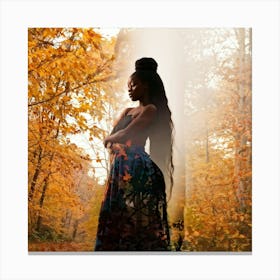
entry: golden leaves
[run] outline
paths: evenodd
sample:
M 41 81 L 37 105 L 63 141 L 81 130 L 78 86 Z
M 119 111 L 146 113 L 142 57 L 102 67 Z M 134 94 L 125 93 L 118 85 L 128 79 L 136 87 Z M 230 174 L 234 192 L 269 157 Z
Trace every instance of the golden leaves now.
M 29 28 L 28 33 L 28 114 L 29 119 L 28 128 L 28 168 L 29 190 L 32 194 L 29 206 L 29 234 L 35 234 L 39 217 L 41 218 L 42 227 L 39 238 L 42 238 L 45 226 L 54 236 L 58 234 L 71 239 L 77 221 L 87 218 L 91 210 L 95 213 L 90 217 L 98 218 L 98 208 L 101 196 L 91 205 L 93 193 L 98 185 L 98 179 L 95 175 L 95 169 L 92 165 L 91 158 L 85 151 L 72 142 L 72 135 L 86 133 L 85 141 L 93 141 L 95 137 L 101 139 L 108 133 L 109 127 L 103 125 L 104 116 L 108 116 L 108 110 L 113 111 L 116 105 L 112 97 L 121 85 L 118 81 L 113 80 L 116 74 L 113 70 L 114 54 L 114 42 L 103 38 L 91 28 Z M 77 235 L 80 234 L 79 227 L 92 237 L 95 233 L 93 229 L 96 223 L 94 219 L 93 224 L 79 223 Z M 96 162 L 100 164 L 102 156 L 97 155 Z M 125 179 L 129 179 L 128 173 Z M 100 194 L 104 192 L 102 188 Z
M 123 181 L 126 181 L 124 182 L 130 181 L 130 180 L 132 177 L 128 172 L 127 170 L 124 171 L 125 175 L 123 177 Z

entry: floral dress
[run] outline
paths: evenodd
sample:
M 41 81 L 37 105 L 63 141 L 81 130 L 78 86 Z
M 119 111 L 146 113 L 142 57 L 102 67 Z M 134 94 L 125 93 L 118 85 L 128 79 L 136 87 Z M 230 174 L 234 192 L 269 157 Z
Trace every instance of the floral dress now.
M 165 251 L 170 250 L 170 242 L 169 229 L 167 215 L 167 209 L 164 178 L 162 172 L 145 151 L 143 146 L 139 146 L 119 144 L 115 144 L 112 153 L 112 160 L 109 177 L 107 181 L 105 196 L 102 202 L 99 219 L 96 241 L 94 251 Z M 114 128 L 111 134 L 126 127 L 132 119 L 131 115 L 125 115 Z

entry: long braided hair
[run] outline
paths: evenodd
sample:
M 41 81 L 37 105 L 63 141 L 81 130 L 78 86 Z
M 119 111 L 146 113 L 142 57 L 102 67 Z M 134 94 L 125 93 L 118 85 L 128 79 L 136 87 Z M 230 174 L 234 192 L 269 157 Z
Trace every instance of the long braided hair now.
M 173 134 L 174 126 L 171 117 L 171 112 L 169 108 L 164 86 L 162 81 L 157 71 L 157 62 L 152 58 L 143 57 L 135 62 L 135 72 L 130 76 L 138 78 L 142 82 L 148 84 L 149 101 L 157 107 L 157 115 L 149 136 L 150 142 L 150 153 L 151 157 L 158 165 L 164 174 L 168 175 L 170 181 L 169 196 L 169 201 L 171 197 L 173 185 L 173 174 L 174 170 L 173 159 Z

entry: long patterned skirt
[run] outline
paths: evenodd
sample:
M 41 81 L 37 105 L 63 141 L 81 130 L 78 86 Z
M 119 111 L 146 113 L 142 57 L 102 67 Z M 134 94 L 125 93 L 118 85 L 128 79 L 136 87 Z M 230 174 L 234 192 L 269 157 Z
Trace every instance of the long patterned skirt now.
M 153 162 L 148 154 L 144 151 L 144 147 L 138 146 L 128 146 L 116 144 L 113 152 L 111 168 L 104 199 L 102 203 L 99 217 L 99 221 L 95 246 L 94 251 L 165 251 L 170 250 L 170 241 L 167 214 L 167 209 L 164 178 L 162 173 L 158 166 Z

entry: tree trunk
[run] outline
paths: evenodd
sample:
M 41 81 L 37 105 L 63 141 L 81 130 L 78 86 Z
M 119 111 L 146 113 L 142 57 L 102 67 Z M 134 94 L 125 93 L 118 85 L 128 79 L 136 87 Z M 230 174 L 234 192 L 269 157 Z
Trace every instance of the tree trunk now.
M 234 172 L 237 184 L 237 195 L 240 205 L 241 210 L 245 207 L 244 194 L 246 191 L 246 177 L 245 180 L 242 176 L 242 172 L 247 171 L 248 167 L 251 168 L 244 162 L 243 158 L 246 157 L 249 162 L 251 157 L 250 152 L 251 148 L 247 146 L 248 137 L 247 132 L 252 130 L 248 125 L 248 118 L 251 118 L 251 101 L 249 97 L 245 94 L 246 87 L 251 86 L 249 81 L 249 85 L 246 85 L 245 81 L 246 73 L 249 70 L 245 68 L 252 63 L 246 59 L 245 42 L 245 28 L 241 28 L 236 32 L 239 45 L 239 50 L 240 54 L 239 59 L 239 79 L 241 79 L 238 85 L 238 104 L 237 113 L 239 117 L 238 120 L 238 124 L 242 129 L 236 132 L 235 139 L 236 143 L 235 156 L 235 168 Z M 251 44 L 250 37 L 251 35 L 249 30 L 249 44 Z
M 206 159 L 206 163 L 210 162 L 209 161 L 209 147 L 208 132 L 208 127 L 206 127 L 206 131 L 205 142 L 205 149 Z
M 43 188 L 39 203 L 40 208 L 38 217 L 37 221 L 36 230 L 39 231 L 40 231 L 41 226 L 42 222 L 41 210 L 43 207 L 43 205 L 45 197 L 46 192 L 48 185 L 49 173 L 44 180 L 43 184 Z
M 78 218 L 74 223 L 73 228 L 72 239 L 74 240 L 76 236 L 79 222 Z
M 46 194 L 46 192 L 48 187 L 49 177 L 51 173 L 51 166 L 54 155 L 54 153 L 53 151 L 50 158 L 49 169 L 48 173 L 43 182 L 43 187 L 41 195 L 39 202 L 39 204 L 40 208 L 38 217 L 37 222 L 36 230 L 39 231 L 40 231 L 41 226 L 42 222 L 41 210 L 43 207 Z
M 35 188 L 37 181 L 41 168 L 42 151 L 42 147 L 40 145 L 39 147 L 39 152 L 38 159 L 36 167 L 31 183 L 31 185 L 28 197 L 28 201 L 30 201 L 31 202 L 33 198 L 34 194 Z

